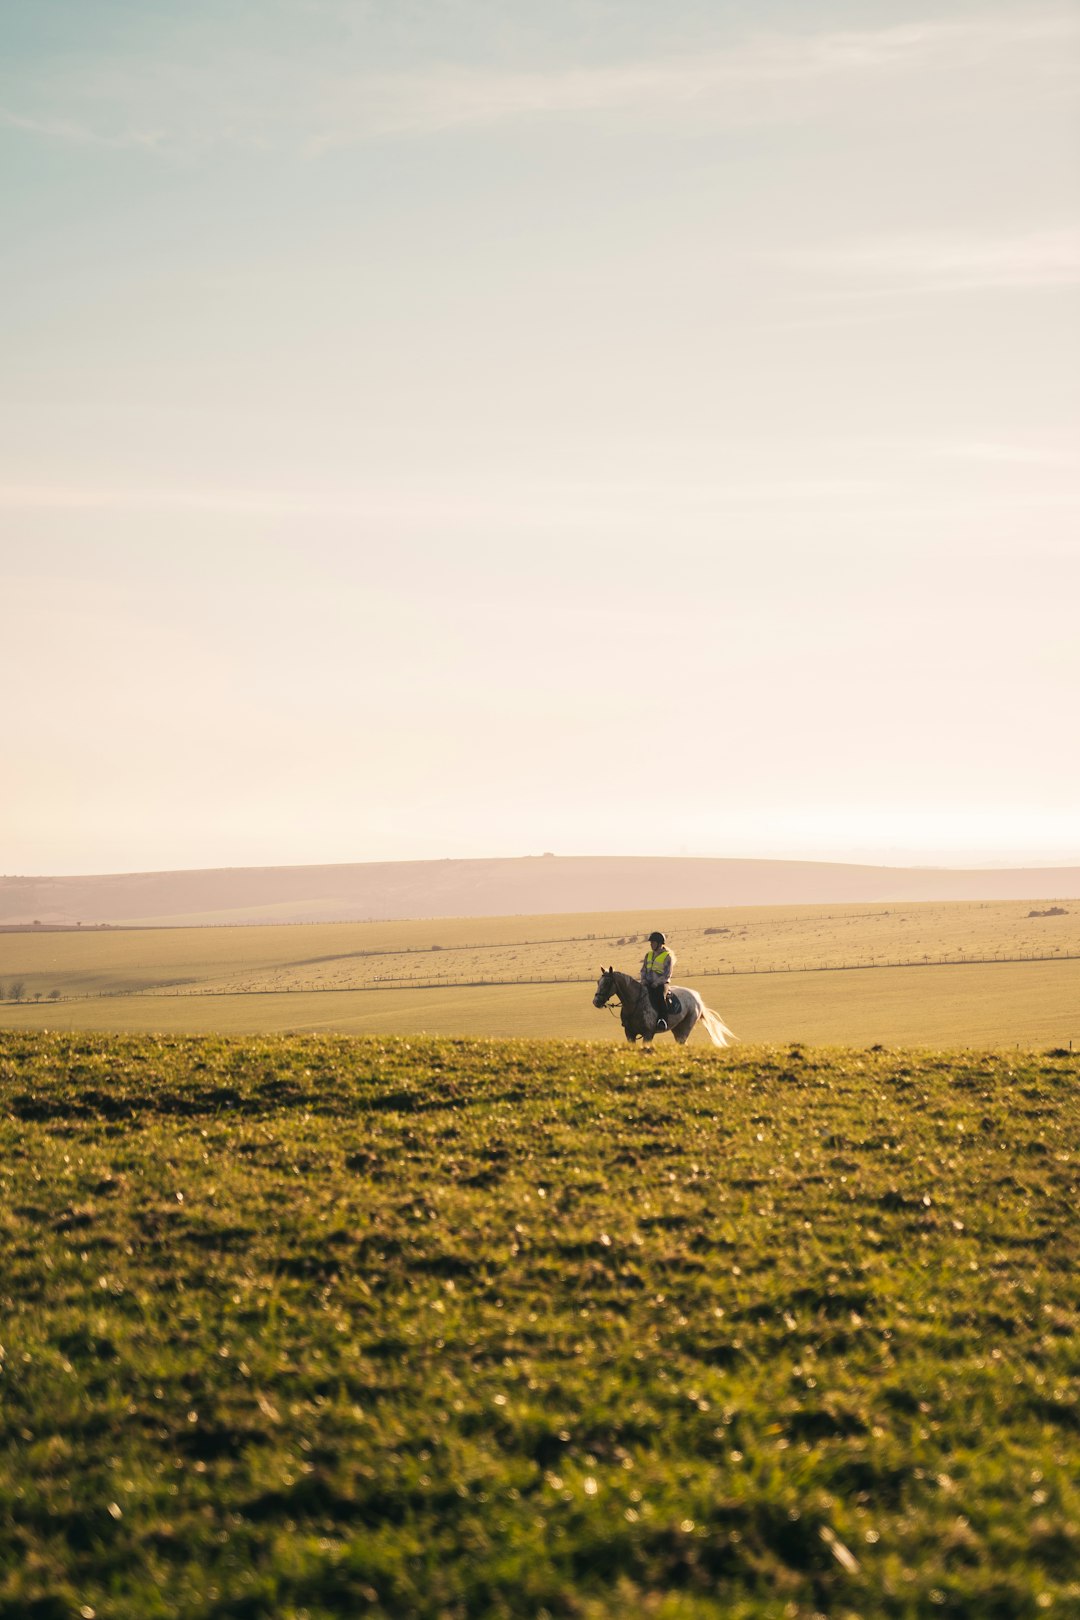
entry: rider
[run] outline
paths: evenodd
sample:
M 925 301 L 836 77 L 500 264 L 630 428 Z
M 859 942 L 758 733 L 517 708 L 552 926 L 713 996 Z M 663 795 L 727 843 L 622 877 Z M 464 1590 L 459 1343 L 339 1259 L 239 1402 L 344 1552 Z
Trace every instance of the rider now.
M 668 1026 L 664 1017 L 665 997 L 675 962 L 674 954 L 666 948 L 665 935 L 655 930 L 649 937 L 650 948 L 643 960 L 640 977 L 650 999 L 657 1018 L 656 1028 L 658 1032 L 666 1030 Z

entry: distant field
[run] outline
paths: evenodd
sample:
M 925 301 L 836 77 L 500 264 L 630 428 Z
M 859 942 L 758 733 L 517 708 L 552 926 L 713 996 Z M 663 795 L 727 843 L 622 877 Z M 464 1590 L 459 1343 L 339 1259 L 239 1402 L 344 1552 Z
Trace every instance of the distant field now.
M 0 1032 L 0 1620 L 539 1620 L 925 1620 L 1029 1620 L 1080 1613 L 1080 1285 L 1076 1261 L 1080 1068 L 1070 1057 L 750 1048 L 669 1052 L 646 1067 L 629 1049 L 536 1042 L 131 1039 Z
M 0 934 L 0 1026 L 239 1032 L 308 1029 L 619 1038 L 618 1024 L 590 1007 L 590 988 L 602 964 L 636 970 L 652 916 L 624 913 L 367 924 Z M 869 907 L 797 907 L 673 913 L 663 919 L 679 959 L 677 978 L 695 986 L 743 1038 L 924 1044 L 1080 1043 L 1080 960 L 1080 904 L 1057 916 L 1028 917 L 1028 901 Z M 842 963 L 867 964 L 858 971 L 818 971 Z M 11 985 L 23 983 L 24 1004 L 10 1002 Z M 981 959 L 976 966 L 937 965 L 963 957 Z M 994 960 L 1058 955 L 1059 961 Z M 886 967 L 901 960 L 918 967 Z
M 701 992 L 743 1040 L 797 1040 L 816 1043 L 997 1046 L 1080 1045 L 1080 961 L 761 975 L 700 981 Z M 592 985 L 562 985 L 323 993 L 164 996 L 148 994 L 16 1007 L 0 1006 L 0 1026 L 28 1029 L 240 1034 L 312 1032 L 525 1036 L 623 1042 L 617 1019 L 591 1006 Z M 695 1046 L 708 1044 L 700 1031 L 692 1038 Z

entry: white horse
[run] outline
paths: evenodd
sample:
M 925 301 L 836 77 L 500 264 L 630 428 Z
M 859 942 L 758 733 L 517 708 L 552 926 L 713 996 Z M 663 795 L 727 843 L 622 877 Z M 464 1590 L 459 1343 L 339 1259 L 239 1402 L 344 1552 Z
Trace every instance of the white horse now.
M 621 1021 L 627 1040 L 633 1042 L 640 1037 L 647 1049 L 655 1037 L 657 1018 L 647 991 L 638 979 L 610 967 L 601 972 L 593 1002 L 596 1008 L 604 1008 L 613 996 L 617 996 L 621 1006 Z M 678 1044 L 685 1044 L 696 1024 L 701 1020 L 714 1046 L 723 1047 L 737 1038 L 716 1012 L 708 1008 L 695 990 L 679 986 L 668 986 L 668 992 L 678 999 L 681 1011 L 667 1016 L 668 1027 Z

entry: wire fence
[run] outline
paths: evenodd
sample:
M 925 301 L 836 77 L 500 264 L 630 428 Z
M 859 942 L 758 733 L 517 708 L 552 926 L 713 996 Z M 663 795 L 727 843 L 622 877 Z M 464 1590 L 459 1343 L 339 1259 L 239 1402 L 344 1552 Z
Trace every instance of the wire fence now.
M 131 996 L 174 998 L 217 996 L 239 997 L 306 994 L 354 994 L 415 990 L 458 990 L 483 988 L 573 985 L 594 985 L 597 981 L 592 975 L 570 974 L 561 975 L 465 976 L 448 972 L 441 974 L 405 975 L 373 975 L 363 984 L 331 985 L 317 981 L 300 981 L 286 985 L 241 987 L 167 983 L 47 997 L 23 997 L 20 1004 L 54 1005 L 58 1003 Z M 780 975 L 795 975 L 1008 964 L 1080 961 L 1080 952 L 1009 952 L 974 954 L 953 952 L 905 958 L 878 958 L 850 961 L 838 960 L 809 963 L 751 963 L 702 969 L 691 975 L 695 980 Z

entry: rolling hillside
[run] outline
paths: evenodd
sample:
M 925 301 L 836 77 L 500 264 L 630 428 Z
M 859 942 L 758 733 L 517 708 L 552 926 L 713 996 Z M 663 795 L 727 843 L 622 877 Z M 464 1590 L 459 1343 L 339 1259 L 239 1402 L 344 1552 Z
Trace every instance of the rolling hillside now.
M 205 870 L 84 876 L 0 878 L 0 926 L 125 924 L 252 923 L 378 920 L 430 917 L 464 917 L 659 908 L 918 901 L 1080 898 L 1080 867 L 985 870 L 894 868 L 809 862 L 641 857 L 546 857 Z

